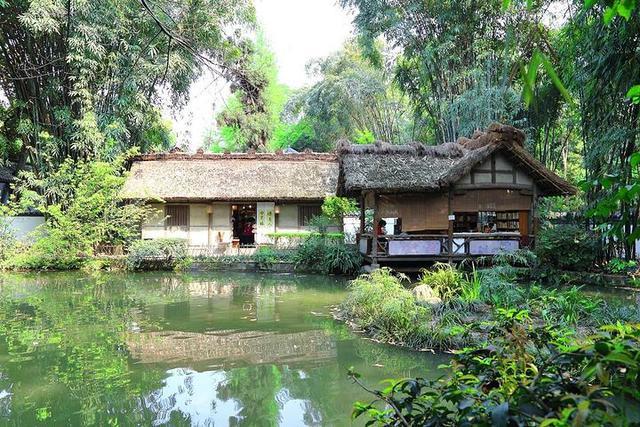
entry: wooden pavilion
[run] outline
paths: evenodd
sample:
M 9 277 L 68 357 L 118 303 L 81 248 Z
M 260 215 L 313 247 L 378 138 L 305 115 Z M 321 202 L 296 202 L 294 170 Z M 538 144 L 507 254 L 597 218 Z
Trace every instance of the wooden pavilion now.
M 484 132 L 477 132 L 471 139 L 461 138 L 455 143 L 427 146 L 418 143 L 396 146 L 380 142 L 369 145 L 340 144 L 338 151 L 341 167 L 340 186 L 344 195 L 359 198 L 361 207 L 360 220 L 359 247 L 368 262 L 376 265 L 409 263 L 413 265 L 421 261 L 452 261 L 495 254 L 501 251 L 512 251 L 533 245 L 536 232 L 536 205 L 539 197 L 575 194 L 577 189 L 532 157 L 524 147 L 525 134 L 512 126 L 493 124 Z

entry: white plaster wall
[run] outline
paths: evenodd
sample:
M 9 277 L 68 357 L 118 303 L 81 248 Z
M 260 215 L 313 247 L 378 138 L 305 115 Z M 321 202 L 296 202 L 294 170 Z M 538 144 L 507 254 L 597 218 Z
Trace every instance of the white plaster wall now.
M 491 173 L 481 173 L 475 172 L 474 177 L 475 184 L 479 184 L 492 183 L 492 177 Z
M 298 205 L 290 204 L 285 204 L 279 206 L 280 213 L 278 214 L 278 218 L 276 232 L 294 232 L 299 231 L 298 222 Z
M 150 239 L 165 238 L 164 216 L 164 204 L 150 204 L 150 212 L 145 222 L 142 226 L 141 234 L 143 239 Z
M 190 225 L 188 233 L 189 244 L 203 246 L 208 244 L 209 234 L 209 224 L 208 211 L 209 205 L 205 204 L 190 204 L 189 211 L 189 225 Z
M 233 236 L 233 230 L 231 224 L 231 203 L 214 203 L 213 206 L 212 229 L 212 244 L 221 243 L 231 243 Z
M 44 224 L 45 220 L 43 216 L 19 216 L 15 217 L 9 217 L 8 222 L 9 228 L 14 237 L 21 242 L 25 242 L 29 240 L 30 234 L 36 230 L 40 226 Z
M 496 183 L 514 184 L 513 183 L 513 172 L 505 173 L 501 173 L 497 172 L 496 175 Z

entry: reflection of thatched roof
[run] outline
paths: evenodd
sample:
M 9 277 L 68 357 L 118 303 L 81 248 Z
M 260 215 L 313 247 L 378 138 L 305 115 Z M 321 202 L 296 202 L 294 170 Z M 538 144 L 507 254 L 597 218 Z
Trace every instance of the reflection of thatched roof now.
M 458 181 L 494 153 L 499 151 L 512 160 L 515 164 L 532 177 L 544 195 L 562 195 L 575 194 L 576 189 L 570 184 L 547 168 L 531 156 L 523 147 L 525 136 L 521 131 L 510 126 L 492 124 L 486 132 L 477 132 L 471 139 L 461 138 L 455 143 L 449 143 L 436 146 L 425 146 L 419 143 L 397 146 L 381 143 L 366 145 L 351 145 L 343 142 L 338 148 L 342 169 L 342 176 L 345 192 L 350 195 L 362 190 L 372 190 L 384 192 L 407 192 L 430 191 L 448 187 Z
M 336 358 L 335 341 L 322 330 L 311 330 L 307 331 L 278 334 L 271 332 L 249 331 L 221 331 L 206 333 L 167 331 L 128 334 L 127 344 L 133 358 L 145 363 L 156 363 L 169 360 L 211 361 L 216 360 L 232 362 L 244 361 L 250 363 L 276 363 L 300 361 L 313 361 Z
M 296 154 L 268 153 L 198 154 L 169 153 L 139 156 L 133 163 L 130 175 L 123 189 L 123 196 L 128 199 L 141 198 L 160 198 L 168 201 L 187 200 L 246 200 L 250 201 L 273 200 L 317 200 L 336 193 L 338 180 L 338 163 L 335 154 L 306 153 Z

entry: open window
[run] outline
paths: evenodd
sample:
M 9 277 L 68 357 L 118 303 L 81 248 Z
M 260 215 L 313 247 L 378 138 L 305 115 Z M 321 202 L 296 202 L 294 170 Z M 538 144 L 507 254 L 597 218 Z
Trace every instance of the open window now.
M 454 232 L 458 233 L 467 232 L 478 232 L 478 212 L 455 212 Z

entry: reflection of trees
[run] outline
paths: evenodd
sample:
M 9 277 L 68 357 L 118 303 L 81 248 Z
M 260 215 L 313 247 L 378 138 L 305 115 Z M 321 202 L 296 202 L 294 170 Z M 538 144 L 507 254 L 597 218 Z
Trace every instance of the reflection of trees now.
M 281 375 L 279 369 L 274 365 L 259 365 L 242 368 L 233 369 L 229 374 L 226 382 L 221 384 L 218 388 L 218 395 L 223 399 L 234 398 L 242 402 L 241 419 L 238 425 L 257 426 L 274 426 L 279 424 L 279 407 L 275 397 L 281 386 Z
M 22 425 L 35 425 L 35 408 L 50 406 L 54 424 L 106 424 L 113 418 L 126 425 L 150 425 L 163 410 L 170 425 L 185 425 L 191 423 L 196 400 L 208 400 L 210 415 L 222 423 L 229 422 L 250 425 L 272 425 L 283 422 L 312 425 L 341 425 L 347 422 L 353 400 L 363 398 L 346 378 L 346 371 L 352 364 L 372 383 L 385 377 L 406 377 L 416 369 L 431 371 L 432 357 L 412 354 L 354 338 L 344 325 L 316 312 L 335 302 L 344 290 L 341 281 L 323 278 L 243 274 L 206 274 L 185 276 L 165 273 L 121 275 L 113 274 L 92 277 L 64 273 L 53 275 L 29 276 L 1 276 L 0 281 L 0 368 L 9 378 L 0 379 L 0 391 L 9 389 L 13 396 L 0 400 L 0 415 L 7 410 L 3 402 L 11 402 L 10 422 Z M 224 361 L 225 371 L 173 373 L 176 361 L 190 360 L 189 365 L 207 370 L 214 360 Z M 239 414 L 221 419 L 225 405 L 232 403 Z M 251 304 L 251 315 L 258 320 L 250 323 L 241 307 L 247 302 Z M 202 332 L 214 324 L 216 330 Z M 179 391 L 171 389 L 169 379 Z
M 0 336 L 4 339 L 11 362 L 5 365 L 10 381 L 14 383 L 13 411 L 21 417 L 21 424 L 35 423 L 35 409 L 31 405 L 29 396 L 35 393 L 41 399 L 44 391 L 47 399 L 37 403 L 51 407 L 52 419 L 61 424 L 69 422 L 88 424 L 104 424 L 116 414 L 128 414 L 121 421 L 133 416 L 133 420 L 141 416 L 134 403 L 140 389 L 158 383 L 163 373 L 157 371 L 133 383 L 130 378 L 127 350 L 123 340 L 126 327 L 133 321 L 131 313 L 138 302 L 121 289 L 111 289 L 109 284 L 98 279 L 72 280 L 66 275 L 48 282 L 23 285 L 20 280 L 3 285 L 0 289 Z
M 226 382 L 226 375 L 220 371 L 211 371 L 199 372 L 189 369 L 177 368 L 169 371 L 162 387 L 154 391 L 144 398 L 144 404 L 147 409 L 154 414 L 154 425 L 168 423 L 172 425 L 215 425 L 229 423 L 239 419 L 241 406 L 235 397 L 222 396 L 217 391 L 221 383 Z

